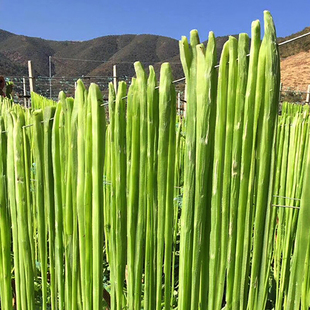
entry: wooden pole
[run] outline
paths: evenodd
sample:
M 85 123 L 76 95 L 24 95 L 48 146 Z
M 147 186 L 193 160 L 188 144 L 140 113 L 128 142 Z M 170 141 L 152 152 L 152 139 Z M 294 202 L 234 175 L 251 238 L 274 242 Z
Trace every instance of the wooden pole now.
M 307 90 L 306 103 L 309 104 L 310 102 L 310 86 L 309 84 Z
M 186 114 L 187 98 L 187 85 L 185 81 L 184 99 L 183 110 L 183 114 L 184 118 L 186 118 Z
M 115 90 L 116 94 L 117 92 L 117 70 L 116 65 L 113 65 L 113 82 Z
M 28 62 L 29 81 L 30 89 L 30 93 L 35 91 L 35 86 L 33 73 L 32 66 L 32 62 L 30 59 Z
M 50 99 L 52 99 L 52 56 L 49 56 L 49 85 L 50 95 Z
M 282 103 L 282 96 L 283 84 L 281 81 L 279 89 L 279 103 Z
M 24 106 L 27 107 L 28 107 L 27 100 L 26 95 L 27 97 L 26 86 L 26 79 L 27 78 L 23 77 L 23 90 L 24 102 Z
M 179 91 L 177 96 L 178 108 L 178 112 L 180 116 L 181 114 L 181 94 Z

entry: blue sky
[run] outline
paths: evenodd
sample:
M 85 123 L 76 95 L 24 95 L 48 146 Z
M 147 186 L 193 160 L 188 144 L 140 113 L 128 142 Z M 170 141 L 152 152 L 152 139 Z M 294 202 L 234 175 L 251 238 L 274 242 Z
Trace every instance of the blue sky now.
M 183 35 L 188 36 L 191 29 L 198 29 L 201 39 L 205 40 L 210 30 L 214 31 L 216 36 L 220 36 L 245 32 L 250 33 L 252 21 L 258 19 L 262 21 L 263 17 L 263 10 L 268 9 L 274 17 L 278 36 L 286 36 L 310 26 L 310 0 L 304 0 L 267 0 L 248 1 L 244 0 L 215 0 L 211 1 L 205 0 L 159 0 L 155 1 L 139 0 L 134 1 L 126 0 L 107 1 L 91 0 L 71 0 L 65 1 L 53 0 L 14 0 L 8 1 L 0 0 L 0 28 L 18 34 L 54 40 L 86 40 L 101 36 L 117 34 L 153 34 L 166 36 L 178 39 Z

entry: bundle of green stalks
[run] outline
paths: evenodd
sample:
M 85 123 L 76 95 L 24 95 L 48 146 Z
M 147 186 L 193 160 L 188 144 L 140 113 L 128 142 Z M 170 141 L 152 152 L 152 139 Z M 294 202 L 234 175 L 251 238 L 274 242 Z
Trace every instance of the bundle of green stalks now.
M 231 36 L 224 46 L 218 70 L 216 72 L 216 51 L 214 34 L 210 32 L 207 49 L 200 42 L 196 31 L 191 32 L 190 46 L 186 38 L 180 41 L 181 59 L 187 79 L 186 143 L 184 173 L 184 191 L 181 221 L 179 288 L 179 302 L 178 309 L 254 309 L 266 309 L 269 269 L 269 254 L 272 249 L 269 239 L 269 227 L 271 219 L 271 201 L 273 190 L 275 146 L 276 137 L 280 74 L 279 69 L 279 57 L 274 26 L 269 12 L 265 12 L 265 33 L 261 43 L 260 25 L 258 21 L 252 23 L 251 46 L 249 51 L 249 38 L 247 34 L 239 34 L 239 40 Z
M 80 81 L 77 87 L 75 100 L 60 94 L 60 99 L 56 106 L 53 102 L 46 100 L 38 103 L 44 109 L 30 111 L 5 102 L 2 107 L 1 162 L 2 197 L 1 210 L 1 308 L 9 309 L 79 309 L 83 304 L 100 309 L 103 301 L 102 295 L 103 243 L 103 174 L 105 138 L 105 110 L 101 106 L 103 102 L 98 86 L 94 84 L 87 91 Z M 11 266 L 11 254 L 13 254 L 13 266 Z M 37 286 L 41 287 L 38 297 Z M 39 96 L 34 95 L 38 101 Z M 85 139 L 84 135 L 91 138 Z
M 230 37 L 224 46 L 218 67 L 215 36 L 210 32 L 207 46 L 201 44 L 196 29 L 191 32 L 190 42 L 183 36 L 180 42 L 180 55 L 186 79 L 187 107 L 185 120 L 176 115 L 176 96 L 170 64 L 162 63 L 159 78 L 151 65 L 147 70 L 138 61 L 134 64 L 136 75 L 128 86 L 121 81 L 116 91 L 110 83 L 108 103 L 104 102 L 98 87 L 93 83 L 88 89 L 78 80 L 74 99 L 60 92 L 58 104 L 32 93 L 33 107 L 29 110 L 14 104 L 9 99 L 1 99 L 0 124 L 0 308 L 23 310 L 46 309 L 99 310 L 103 309 L 158 310 L 162 309 L 197 310 L 257 310 L 270 309 L 271 289 L 275 292 L 273 302 L 275 309 L 305 309 L 310 305 L 309 238 L 307 228 L 310 218 L 307 191 L 310 175 L 308 144 L 309 108 L 285 103 L 278 118 L 280 73 L 276 33 L 271 15 L 267 10 L 264 14 L 264 35 L 262 40 L 259 20 L 252 23 L 251 44 L 248 34 L 242 33 L 238 38 Z
M 35 110 L 39 109 L 43 109 L 48 106 L 53 106 L 57 103 L 52 100 L 44 97 L 34 92 L 32 92 L 31 95 L 31 101 L 32 109 Z
M 307 166 L 307 162 L 309 138 L 309 105 L 302 106 L 285 102 L 282 105 L 282 110 L 278 125 L 276 172 L 276 178 L 274 190 L 273 207 L 273 217 L 274 225 L 273 230 L 275 241 L 274 245 L 273 270 L 275 284 L 276 298 L 275 309 L 294 309 L 299 306 L 289 306 L 289 288 L 295 280 L 292 281 L 293 274 L 292 263 L 297 250 L 295 242 L 297 235 L 298 220 L 301 207 L 302 190 L 308 185 L 304 185 L 305 173 Z M 305 266 L 305 279 L 303 286 L 302 309 L 307 309 L 309 306 L 309 291 L 308 266 Z M 307 252 L 306 246 L 303 251 Z

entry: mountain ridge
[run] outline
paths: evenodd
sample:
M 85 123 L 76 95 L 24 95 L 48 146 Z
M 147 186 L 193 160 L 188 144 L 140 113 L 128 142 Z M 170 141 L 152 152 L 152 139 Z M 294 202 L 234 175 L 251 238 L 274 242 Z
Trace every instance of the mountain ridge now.
M 28 75 L 27 61 L 32 60 L 35 77 L 49 75 L 49 56 L 52 56 L 52 74 L 53 78 L 92 76 L 112 77 L 112 65 L 117 64 L 117 77 L 130 79 L 134 74 L 133 62 L 141 61 L 147 69 L 148 65 L 153 65 L 158 74 L 162 62 L 170 62 L 174 78 L 177 79 L 183 77 L 183 72 L 179 57 L 179 45 L 178 40 L 163 36 L 147 34 L 132 34 L 103 36 L 85 41 L 57 41 L 15 34 L 4 30 L 0 30 L 0 75 L 7 77 Z M 310 50 L 310 36 L 305 37 L 279 47 L 282 63 L 285 59 Z M 310 27 L 306 27 L 301 31 L 286 37 L 278 38 L 279 43 L 310 31 Z M 216 37 L 218 57 L 223 46 L 229 36 Z M 282 66 L 283 78 L 289 76 L 284 70 L 290 70 L 286 66 Z M 302 88 L 306 83 L 310 84 L 310 79 L 305 78 L 302 82 Z M 294 87 L 298 86 L 298 79 L 294 79 Z M 299 57 L 297 66 L 301 66 L 301 62 Z M 294 65 L 294 61 L 289 61 L 290 65 Z M 289 79 L 283 84 L 290 84 Z

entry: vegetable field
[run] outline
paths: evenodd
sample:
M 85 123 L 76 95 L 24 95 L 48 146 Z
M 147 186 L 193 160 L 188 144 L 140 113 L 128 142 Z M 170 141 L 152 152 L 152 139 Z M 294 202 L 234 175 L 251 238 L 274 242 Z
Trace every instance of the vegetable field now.
M 263 40 L 259 21 L 253 21 L 251 37 L 243 32 L 238 39 L 231 36 L 224 46 L 218 66 L 215 36 L 210 31 L 207 46 L 201 44 L 196 29 L 180 40 L 180 55 L 186 80 L 187 108 L 185 120 L 176 114 L 176 94 L 169 62 L 162 64 L 159 78 L 151 66 L 146 70 L 139 61 L 134 64 L 136 75 L 129 85 L 120 81 L 117 91 L 110 83 L 108 103 L 104 101 L 98 86 L 92 83 L 88 89 L 78 80 L 74 99 L 61 92 L 57 103 L 32 92 L 32 109 L 27 109 L 1 97 L 0 125 L 0 309 L 7 310 L 57 309 L 62 310 L 140 309 L 217 310 L 310 309 L 309 247 L 310 243 L 310 192 L 309 107 L 286 102 L 279 108 L 280 62 L 274 24 L 270 13 L 265 10 Z

